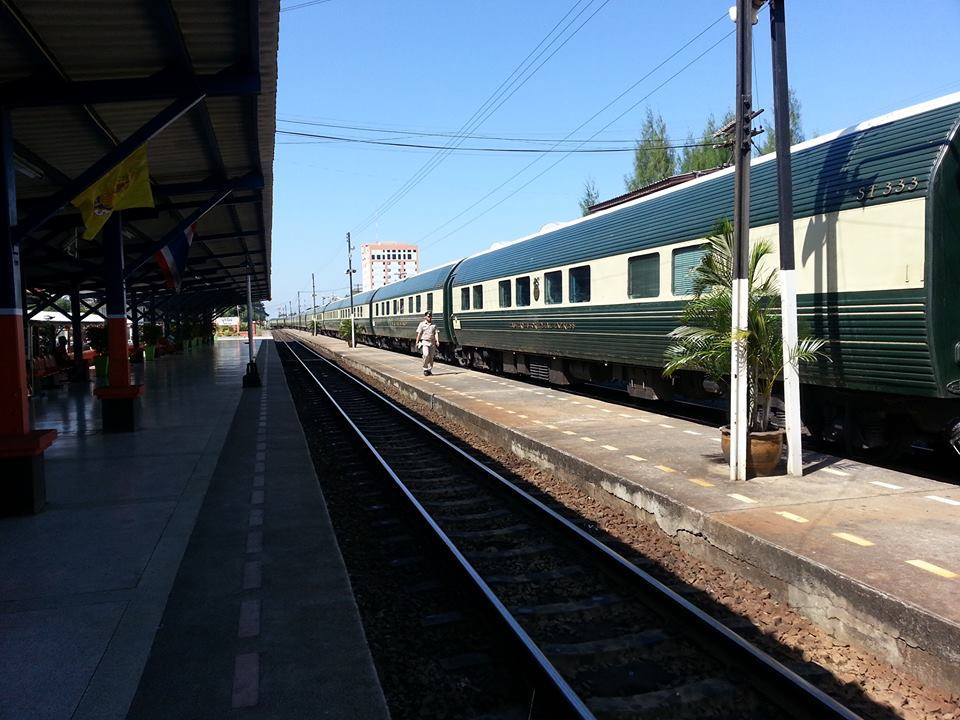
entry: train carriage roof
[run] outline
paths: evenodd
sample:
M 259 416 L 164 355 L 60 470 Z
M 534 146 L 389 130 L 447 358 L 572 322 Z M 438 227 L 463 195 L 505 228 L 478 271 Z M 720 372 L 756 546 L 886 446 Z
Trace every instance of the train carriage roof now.
M 374 301 L 382 301 L 440 289 L 442 288 L 450 272 L 455 267 L 456 261 L 439 267 L 427 270 L 419 274 L 379 288 L 375 293 Z
M 330 311 L 343 308 L 349 308 L 351 302 L 349 296 L 332 301 L 324 307 L 324 311 Z M 353 302 L 355 307 L 362 305 L 367 304 L 373 296 L 376 291 L 365 291 L 365 292 L 354 295 Z
M 791 149 L 795 217 L 803 217 L 863 206 L 858 189 L 906 179 L 918 178 L 914 188 L 884 197 L 880 194 L 870 201 L 871 205 L 924 196 L 936 159 L 956 128 L 960 114 L 960 92 L 894 113 L 795 146 Z M 591 260 L 596 258 L 706 237 L 720 218 L 733 218 L 733 167 L 693 181 L 655 193 L 509 245 L 466 258 L 455 271 L 455 283 L 461 285 Z M 771 225 L 777 221 L 776 155 L 772 154 L 751 161 L 751 226 Z

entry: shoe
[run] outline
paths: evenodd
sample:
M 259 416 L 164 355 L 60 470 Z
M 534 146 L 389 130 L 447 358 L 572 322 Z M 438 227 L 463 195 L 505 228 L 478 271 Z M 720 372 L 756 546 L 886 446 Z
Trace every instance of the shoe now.
M 424 376 L 428 376 L 431 374 L 430 371 L 426 370 L 424 370 L 423 373 Z

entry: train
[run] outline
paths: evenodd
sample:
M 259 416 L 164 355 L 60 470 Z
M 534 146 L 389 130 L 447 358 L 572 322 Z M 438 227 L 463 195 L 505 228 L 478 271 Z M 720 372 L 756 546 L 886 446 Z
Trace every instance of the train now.
M 889 453 L 914 442 L 948 443 L 960 451 L 960 92 L 897 111 L 791 147 L 799 321 L 809 334 L 825 339 L 824 359 L 801 367 L 803 421 L 812 436 L 845 444 L 850 452 Z M 664 353 L 692 290 L 691 272 L 705 253 L 705 239 L 719 219 L 733 217 L 733 168 L 726 168 L 618 203 L 572 221 L 547 225 L 538 232 L 354 297 L 356 332 L 361 343 L 412 352 L 416 326 L 429 309 L 440 330 L 439 358 L 460 365 L 565 385 L 588 383 L 613 385 L 641 398 L 708 400 L 719 388 L 698 372 L 663 378 Z M 778 244 L 776 163 L 772 154 L 751 160 L 750 240 Z M 318 308 L 314 319 L 323 333 L 335 336 L 351 309 L 346 297 Z

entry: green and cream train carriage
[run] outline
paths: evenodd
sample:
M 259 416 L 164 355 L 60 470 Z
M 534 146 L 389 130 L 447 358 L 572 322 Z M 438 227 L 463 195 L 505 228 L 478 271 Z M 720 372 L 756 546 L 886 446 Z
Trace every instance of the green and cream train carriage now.
M 792 147 L 796 278 L 801 325 L 807 333 L 827 339 L 825 361 L 802 369 L 805 422 L 812 432 L 845 438 L 853 449 L 884 447 L 920 434 L 950 438 L 960 448 L 960 93 L 884 116 Z M 704 253 L 704 239 L 719 219 L 732 216 L 732 168 L 656 192 L 375 291 L 367 306 L 373 343 L 409 350 L 428 293 L 441 331 L 441 352 L 471 366 L 526 375 L 556 383 L 622 381 L 631 393 L 646 397 L 703 396 L 703 378 L 693 372 L 669 382 L 662 377 L 663 355 L 691 289 L 691 272 Z M 768 239 L 777 247 L 777 193 L 774 155 L 754 159 L 751 172 L 751 240 Z

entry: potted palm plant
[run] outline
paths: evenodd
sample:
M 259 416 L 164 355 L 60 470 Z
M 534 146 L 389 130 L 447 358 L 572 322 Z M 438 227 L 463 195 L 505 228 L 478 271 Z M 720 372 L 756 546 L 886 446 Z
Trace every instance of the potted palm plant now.
M 162 335 L 162 331 L 160 327 L 152 324 L 142 326 L 142 335 L 145 345 L 144 356 L 146 361 L 153 361 L 156 356 L 157 345 Z
M 94 364 L 97 377 L 104 378 L 108 376 L 109 360 L 109 356 L 106 354 L 108 349 L 108 336 L 106 327 L 102 325 L 94 325 L 89 327 L 85 328 L 86 337 L 92 350 L 96 352 L 94 359 Z
M 771 404 L 775 385 L 781 377 L 784 365 L 779 290 L 775 268 L 768 259 L 773 253 L 769 241 L 762 240 L 752 244 L 748 270 L 748 329 L 740 339 L 745 340 L 747 349 L 749 424 L 747 471 L 755 475 L 769 475 L 779 463 L 784 441 L 784 429 L 772 427 Z M 680 370 L 702 371 L 711 379 L 723 385 L 729 376 L 731 349 L 734 336 L 731 330 L 732 295 L 732 262 L 734 251 L 733 227 L 729 220 L 724 219 L 717 224 L 709 237 L 707 253 L 693 272 L 694 296 L 686 305 L 681 316 L 682 325 L 670 333 L 673 342 L 666 351 L 665 375 L 669 377 Z M 805 363 L 821 357 L 822 339 L 801 335 L 792 362 Z M 724 426 L 721 430 L 723 452 L 729 457 L 729 429 Z

